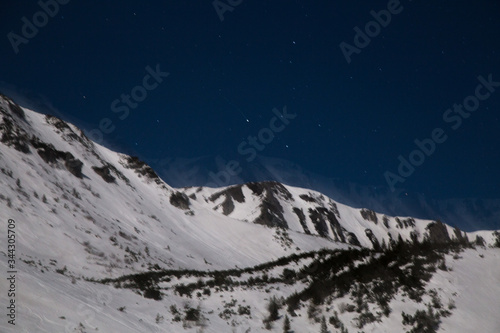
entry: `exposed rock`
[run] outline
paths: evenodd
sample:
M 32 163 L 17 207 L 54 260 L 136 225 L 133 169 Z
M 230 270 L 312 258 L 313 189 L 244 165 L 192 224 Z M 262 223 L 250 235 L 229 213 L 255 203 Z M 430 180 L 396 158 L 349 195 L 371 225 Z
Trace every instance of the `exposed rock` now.
M 345 237 L 341 226 L 336 217 L 334 212 L 323 207 L 318 207 L 315 209 L 309 208 L 309 215 L 314 225 L 316 230 L 320 236 L 325 237 L 329 237 L 328 227 L 327 225 L 329 224 L 333 233 L 333 238 L 337 241 L 346 242 Z
M 450 238 L 446 227 L 441 221 L 437 220 L 437 221 L 432 222 L 427 225 L 426 228 L 428 231 L 429 240 L 433 243 L 446 243 L 450 241 Z
M 296 207 L 294 207 L 293 210 L 294 212 L 297 216 L 302 227 L 304 232 L 307 234 L 311 234 L 311 233 L 306 223 L 306 217 L 302 210 Z
M 28 145 L 29 139 L 27 133 L 23 129 L 19 127 L 7 116 L 3 116 L 3 121 L 0 125 L 0 132 L 2 135 L 0 141 L 4 144 L 12 147 L 17 150 L 26 154 L 31 153 Z
M 12 113 L 16 115 L 20 118 L 25 121 L 26 120 L 24 111 L 23 111 L 21 107 L 12 101 L 8 99 L 8 104 L 10 109 Z
M 171 204 L 176 207 L 183 210 L 188 210 L 190 206 L 190 200 L 186 194 L 177 191 L 173 193 L 172 193 L 170 197 L 170 204 Z
M 155 181 L 155 183 L 160 184 L 164 184 L 154 170 L 148 165 L 137 157 L 133 156 L 122 155 L 122 159 L 120 162 L 123 166 L 130 169 L 134 169 L 134 170 L 138 175 L 145 176 L 147 179 Z
M 98 167 L 92 166 L 92 169 L 108 183 L 112 183 L 116 181 L 116 179 L 115 177 L 111 175 L 110 168 L 107 166 Z
M 330 199 L 329 204 L 331 209 L 337 217 L 338 218 L 340 219 L 341 218 L 340 215 L 338 208 L 336 204 L 336 203 L 331 200 Z
M 317 200 L 311 196 L 306 194 L 302 194 L 298 196 L 303 200 L 307 202 L 316 203 L 317 203 Z
M 352 245 L 358 246 L 362 246 L 361 245 L 355 234 L 351 232 L 347 232 L 347 242 Z
M 62 159 L 66 157 L 65 153 L 56 149 L 52 144 L 48 144 L 39 140 L 37 137 L 33 137 L 30 141 L 32 145 L 37 151 L 39 155 L 47 164 L 51 164 L 56 163 L 58 159 Z
M 313 223 L 318 234 L 323 237 L 328 237 L 329 235 L 327 226 L 326 221 L 326 217 L 322 214 L 316 209 L 309 208 L 309 215 Z
M 64 152 L 56 149 L 52 144 L 48 144 L 39 140 L 37 137 L 33 137 L 30 141 L 33 147 L 36 148 L 37 152 L 42 159 L 48 164 L 54 165 L 59 161 L 57 160 L 62 160 L 67 170 L 75 176 L 79 178 L 83 178 L 82 170 L 83 162 L 76 158 L 69 152 Z
M 215 193 L 208 199 L 213 202 L 217 200 L 221 196 L 226 197 L 221 205 L 223 209 L 223 214 L 228 215 L 233 212 L 235 207 L 233 199 L 240 203 L 244 203 L 245 199 L 244 195 L 242 191 L 242 185 L 238 185 L 236 186 L 232 186 L 222 191 Z M 213 209 L 216 209 L 220 206 L 218 206 Z
M 495 238 L 495 241 L 494 246 L 500 248 L 500 233 L 499 231 L 495 231 L 492 233 Z
M 16 116 L 24 121 L 26 121 L 25 114 L 22 108 L 10 98 L 2 94 L 0 94 L 0 98 L 6 101 L 10 110 L 11 114 L 15 115 Z M 2 110 L 5 114 L 7 112 L 6 110 L 2 108 Z
M 404 228 L 413 227 L 415 226 L 415 220 L 412 218 L 401 219 L 403 220 L 399 219 L 401 218 L 396 217 L 395 219 L 397 223 L 399 228 L 402 229 L 404 226 Z
M 78 159 L 74 158 L 74 157 L 71 153 L 67 152 L 66 155 L 64 164 L 67 170 L 75 176 L 79 178 L 83 178 L 82 170 L 83 164 L 83 162 Z
M 273 181 L 266 181 L 264 182 L 255 182 L 244 184 L 249 188 L 257 195 L 261 195 L 264 191 L 264 190 L 268 190 L 279 196 L 285 200 L 289 200 L 289 201 L 293 200 L 292 194 L 280 183 Z
M 382 219 L 383 221 L 383 223 L 386 228 L 390 228 L 389 221 L 389 219 L 385 214 Z
M 227 216 L 228 215 L 234 211 L 235 206 L 231 196 L 227 195 L 226 194 L 224 202 L 221 204 L 223 209 L 223 214 Z
M 283 198 L 291 198 L 291 194 L 286 189 L 283 185 L 275 182 L 265 182 L 261 183 L 252 183 L 247 187 L 251 188 L 254 193 L 261 193 L 258 195 L 264 195 L 262 203 L 260 206 L 261 214 L 255 219 L 254 223 L 265 225 L 269 227 L 279 227 L 288 229 L 288 225 L 283 215 L 284 210 L 275 196 L 280 196 Z
M 461 230 L 457 227 L 455 227 L 453 231 L 457 242 L 462 243 L 468 243 L 468 241 L 466 233 L 463 235 Z
M 370 229 L 365 229 L 365 233 L 368 238 L 372 244 L 375 251 L 381 251 L 381 247 L 379 242 L 378 240 L 373 233 L 374 232 Z
M 361 216 L 366 220 L 374 222 L 376 224 L 378 224 L 378 220 L 377 215 L 374 211 L 367 209 L 361 209 L 360 212 Z

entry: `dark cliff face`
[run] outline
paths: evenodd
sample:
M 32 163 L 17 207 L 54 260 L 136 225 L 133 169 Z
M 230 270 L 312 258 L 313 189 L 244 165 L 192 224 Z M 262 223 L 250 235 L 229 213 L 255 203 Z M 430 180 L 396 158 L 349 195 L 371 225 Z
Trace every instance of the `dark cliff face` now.
M 263 197 L 262 203 L 260 207 L 260 216 L 253 222 L 271 227 L 288 228 L 288 224 L 283 215 L 284 210 L 278 199 L 278 196 L 286 200 L 293 200 L 292 196 L 282 184 L 275 182 L 264 182 L 262 183 L 252 183 L 246 185 L 256 193 L 260 193 Z
M 355 245 L 359 245 L 359 242 L 354 234 L 347 236 L 346 231 L 339 222 L 340 216 L 339 212 L 335 203 L 331 202 L 325 206 L 323 196 L 316 197 L 312 194 L 301 194 L 298 198 L 294 198 L 287 188 L 279 182 L 254 182 L 241 185 L 232 186 L 215 193 L 208 198 L 212 203 L 223 197 L 223 201 L 213 208 L 217 210 L 221 208 L 224 215 L 229 215 L 234 211 L 236 203 L 245 203 L 247 199 L 243 192 L 243 187 L 249 188 L 253 195 L 260 198 L 260 202 L 259 206 L 260 212 L 259 216 L 250 222 L 274 228 L 275 227 L 288 229 L 289 227 L 284 215 L 284 208 L 281 203 L 286 203 L 290 205 L 291 210 L 297 217 L 302 227 L 301 231 L 307 234 L 312 234 L 306 222 L 307 215 L 313 223 L 315 232 L 322 237 L 331 238 L 336 241 Z M 306 211 L 294 205 L 295 200 L 302 200 L 310 203 L 315 204 L 316 208 L 311 208 Z
M 426 240 L 432 243 L 443 243 L 454 242 L 469 243 L 467 235 L 457 228 L 452 234 L 448 233 L 447 226 L 439 221 L 429 223 L 423 234 L 416 229 L 416 220 L 410 217 L 400 218 L 394 217 L 395 224 L 391 225 L 389 217 L 384 215 L 380 216 L 374 211 L 367 209 L 359 210 L 360 217 L 371 223 L 373 227 L 365 227 L 363 235 L 353 232 L 352 226 L 344 225 L 336 203 L 328 198 L 316 192 L 309 192 L 292 195 L 288 188 L 278 182 L 253 182 L 247 184 L 231 186 L 220 190 L 211 195 L 207 200 L 213 203 L 218 202 L 213 209 L 220 211 L 225 215 L 231 215 L 239 204 L 243 205 L 258 201 L 258 216 L 249 222 L 264 225 L 271 228 L 279 228 L 290 229 L 289 222 L 285 216 L 293 215 L 300 224 L 300 228 L 294 230 L 308 234 L 313 234 L 339 242 L 357 246 L 369 246 L 378 251 L 394 246 L 397 242 L 416 243 Z M 409 230 L 408 236 L 403 240 L 397 230 Z M 380 229 L 384 229 L 384 235 L 389 234 L 389 240 L 380 237 Z M 397 234 L 391 235 L 390 228 Z M 367 239 L 370 245 L 365 244 Z
M 145 178 L 154 182 L 159 185 L 163 184 L 163 182 L 153 169 L 143 161 L 138 158 L 139 157 L 134 156 L 122 155 L 122 158 L 120 162 L 125 168 L 132 169 L 140 176 L 144 176 Z
M 103 180 L 107 182 L 108 183 L 114 183 L 116 182 L 116 178 L 111 174 L 110 168 L 106 165 L 99 167 L 93 166 L 92 168 L 96 173 L 97 174 L 103 178 Z
M 189 209 L 191 204 L 190 201 L 189 197 L 185 194 L 177 191 L 171 194 L 169 202 L 174 206 L 178 208 L 183 210 L 187 210 Z
M 223 210 L 223 214 L 228 215 L 234 211 L 234 201 L 241 203 L 245 202 L 245 197 L 241 188 L 245 186 L 251 190 L 254 195 L 261 198 L 261 202 L 259 206 L 260 210 L 260 214 L 253 222 L 257 224 L 265 225 L 269 227 L 273 227 L 288 228 L 288 225 L 283 215 L 284 210 L 279 201 L 278 198 L 285 200 L 293 200 L 293 196 L 291 194 L 282 184 L 275 182 L 254 182 L 230 187 L 214 194 L 208 199 L 214 202 L 222 196 L 226 197 L 225 198 L 221 205 Z
M 17 124 L 17 120 L 15 114 L 10 110 L 18 108 L 11 107 L 10 106 L 8 110 L 0 106 L 0 113 L 2 117 L 2 120 L 0 124 L 0 142 L 17 150 L 21 152 L 26 154 L 30 153 L 29 142 L 29 136 L 27 132 L 21 127 Z M 22 118 L 24 121 L 24 112 Z
M 237 186 L 232 186 L 214 194 L 208 199 L 213 202 L 214 202 L 223 195 L 225 199 L 221 205 L 223 209 L 223 214 L 227 216 L 233 212 L 235 207 L 234 200 L 240 203 L 244 203 L 245 199 L 244 195 L 242 191 L 242 185 L 235 185 Z
M 428 230 L 428 234 L 430 242 L 435 243 L 447 243 L 451 240 L 446 227 L 442 222 L 438 220 L 439 221 L 432 222 L 427 225 L 426 229 Z

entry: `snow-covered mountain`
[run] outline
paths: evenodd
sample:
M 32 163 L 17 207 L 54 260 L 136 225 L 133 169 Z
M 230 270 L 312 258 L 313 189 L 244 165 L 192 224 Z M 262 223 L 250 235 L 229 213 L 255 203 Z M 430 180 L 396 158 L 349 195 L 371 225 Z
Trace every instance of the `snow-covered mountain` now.
M 6 96 L 0 96 L 0 219 L 2 223 L 1 272 L 15 271 L 14 297 L 9 290 L 13 287 L 2 279 L 0 301 L 4 310 L 11 300 L 15 300 L 15 326 L 5 315 L 0 322 L 0 332 L 196 332 L 263 332 L 271 290 L 278 299 L 293 299 L 293 294 L 308 289 L 321 272 L 307 268 L 313 264 L 317 266 L 348 254 L 352 260 L 328 276 L 336 276 L 383 258 L 404 243 L 463 244 L 482 245 L 475 249 L 468 248 L 461 254 L 443 253 L 428 265 L 452 261 L 453 272 L 443 268 L 428 281 L 427 290 L 437 290 L 444 302 L 455 298 L 456 312 L 467 318 L 467 323 L 478 323 L 498 305 L 500 274 L 498 260 L 500 252 L 492 247 L 500 243 L 499 234 L 492 231 L 463 232 L 438 221 L 386 216 L 369 210 L 352 208 L 334 201 L 318 192 L 271 182 L 250 183 L 223 188 L 172 188 L 156 175 L 154 170 L 137 158 L 114 152 L 89 140 L 80 129 L 57 118 L 22 108 Z M 395 314 L 381 317 L 362 326 L 372 332 L 402 332 L 401 313 L 421 309 L 418 301 L 405 301 L 404 293 L 396 288 L 390 300 Z M 294 332 L 319 332 L 319 323 L 303 310 L 300 306 L 290 313 Z M 333 309 L 349 303 L 349 293 L 339 294 L 328 305 L 320 304 L 317 311 L 331 317 Z M 350 311 L 339 311 L 344 326 L 354 330 L 360 319 Z M 443 316 L 443 327 L 458 332 L 465 326 L 454 325 L 453 315 Z M 7 246 L 8 228 L 15 232 L 15 251 Z M 488 271 L 474 287 L 472 273 L 480 269 Z M 274 318 L 272 331 L 279 332 L 284 313 L 281 309 L 279 318 Z M 500 328 L 498 319 L 484 319 L 486 328 Z M 288 272 L 303 271 L 303 275 L 283 280 L 284 269 Z M 488 301 L 481 311 L 468 308 L 480 305 Z M 487 294 L 481 289 L 484 285 L 492 287 Z M 195 297 L 184 290 L 199 290 Z M 431 292 L 422 296 L 433 301 Z M 352 290 L 359 289 L 361 284 L 354 284 Z
M 500 228 L 500 198 L 487 198 L 461 197 L 442 199 L 433 198 L 421 193 L 414 193 L 408 189 L 402 188 L 393 191 L 383 184 L 376 186 L 368 186 L 343 179 L 326 177 L 309 171 L 293 162 L 274 157 L 266 157 L 259 154 L 253 163 L 242 164 L 242 171 L 223 180 L 228 184 L 240 184 L 256 179 L 268 179 L 293 186 L 316 190 L 338 202 L 352 207 L 367 208 L 392 216 L 411 216 L 415 218 L 430 219 L 440 219 L 457 226 L 461 229 L 467 231 L 479 230 L 487 228 Z M 209 176 L 213 170 L 223 170 L 229 161 L 220 156 L 201 156 L 194 158 L 148 158 L 156 172 L 169 184 L 175 187 L 181 187 L 187 184 L 198 184 L 202 185 L 220 181 Z
M 430 237 L 435 241 L 443 241 L 467 239 L 474 241 L 477 236 L 484 238 L 488 244 L 493 244 L 497 237 L 491 232 L 482 231 L 470 233 L 466 233 L 437 221 L 424 220 L 407 217 L 391 217 L 366 209 L 357 209 L 338 203 L 318 192 L 284 185 L 276 182 L 261 182 L 232 186 L 220 189 L 206 188 L 188 188 L 183 191 L 188 197 L 206 207 L 237 220 L 273 227 L 283 228 L 306 234 L 319 236 L 343 243 L 370 248 L 379 249 L 396 240 L 401 236 L 403 240 L 411 241 L 416 240 L 420 242 Z

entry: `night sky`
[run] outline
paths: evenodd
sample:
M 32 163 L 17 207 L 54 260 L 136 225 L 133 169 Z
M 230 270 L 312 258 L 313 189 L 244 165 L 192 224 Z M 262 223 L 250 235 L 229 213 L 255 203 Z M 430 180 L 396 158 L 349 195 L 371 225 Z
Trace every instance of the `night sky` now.
M 210 179 L 209 173 L 232 172 L 244 181 L 267 180 L 250 171 L 263 157 L 288 161 L 311 173 L 367 186 L 390 189 L 386 171 L 398 177 L 399 155 L 407 160 L 417 147 L 415 140 L 426 142 L 428 155 L 413 153 L 413 161 L 420 164 L 403 182 L 393 183 L 394 190 L 422 193 L 434 198 L 500 198 L 500 115 L 500 34 L 500 2 L 491 0 L 422 2 L 418 1 L 275 1 L 222 0 L 214 3 L 210 1 L 60 1 L 59 8 L 49 7 L 54 18 L 39 13 L 43 8 L 35 1 L 5 1 L 1 3 L 0 91 L 11 96 L 22 105 L 59 116 L 96 135 L 95 128 L 102 134 L 102 143 L 115 150 L 138 156 L 159 170 L 160 175 L 176 186 L 205 185 Z M 162 174 L 162 170 L 173 170 L 187 160 L 196 166 L 188 177 Z M 463 104 L 465 99 L 475 111 L 453 111 L 454 104 Z M 40 25 L 36 35 L 26 27 L 23 35 L 23 25 L 35 21 Z M 365 35 L 367 22 L 371 36 L 355 38 L 357 26 Z M 379 15 L 384 27 L 377 23 L 371 11 Z M 285 107 L 288 117 L 276 117 Z M 477 86 L 488 80 L 493 81 L 486 88 Z M 344 50 L 350 50 L 347 58 L 339 45 L 344 42 Z M 435 148 L 427 141 L 435 135 Z M 252 145 L 249 135 L 257 138 Z M 478 90 L 482 100 L 474 97 Z

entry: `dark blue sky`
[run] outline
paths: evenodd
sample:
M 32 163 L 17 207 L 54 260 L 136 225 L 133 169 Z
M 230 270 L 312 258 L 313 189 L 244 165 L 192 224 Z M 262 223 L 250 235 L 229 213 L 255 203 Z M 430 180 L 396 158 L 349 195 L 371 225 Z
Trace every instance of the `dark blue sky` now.
M 240 1 L 219 1 L 224 4 L 239 4 L 224 13 L 222 22 L 211 1 L 60 1 L 58 12 L 45 22 L 41 7 L 36 1 L 6 1 L 1 4 L 0 90 L 43 112 L 55 113 L 89 131 L 98 128 L 102 119 L 108 118 L 113 131 L 103 135 L 104 143 L 111 148 L 139 156 L 155 168 L 185 158 L 189 159 L 201 157 L 199 174 L 189 179 L 177 179 L 176 185 L 205 185 L 209 171 L 216 173 L 224 169 L 216 165 L 215 158 L 236 161 L 239 175 L 245 180 L 263 180 L 248 171 L 259 159 L 247 162 L 251 154 L 238 154 L 238 146 L 247 140 L 242 150 L 249 152 L 249 135 L 258 136 L 274 117 L 273 107 L 297 115 L 280 132 L 265 130 L 261 138 L 273 140 L 264 144 L 258 155 L 288 160 L 315 174 L 369 186 L 388 187 L 385 176 L 386 170 L 398 176 L 399 154 L 407 159 L 416 148 L 414 140 L 430 138 L 434 129 L 441 128 L 447 137 L 404 182 L 395 183 L 394 187 L 439 198 L 465 197 L 500 198 L 500 120 L 500 88 L 481 101 L 477 109 L 454 130 L 457 120 L 443 120 L 446 111 L 475 93 L 479 75 L 500 82 L 500 3 L 496 1 L 441 1 L 437 3 L 403 0 L 398 7 L 395 1 Z M 349 64 L 339 46 L 343 42 L 354 46 L 355 27 L 362 29 L 375 18 L 369 12 L 385 10 L 389 7 L 394 12 L 388 25 L 373 33 L 370 43 L 353 54 Z M 23 16 L 31 23 L 38 19 L 38 34 L 23 41 Z M 130 94 L 135 89 L 136 96 L 148 93 L 137 105 L 120 101 L 122 94 Z M 168 73 L 155 82 L 154 78 L 145 79 L 150 91 L 142 89 L 144 77 L 157 68 Z M 481 88 L 482 97 L 489 91 Z

